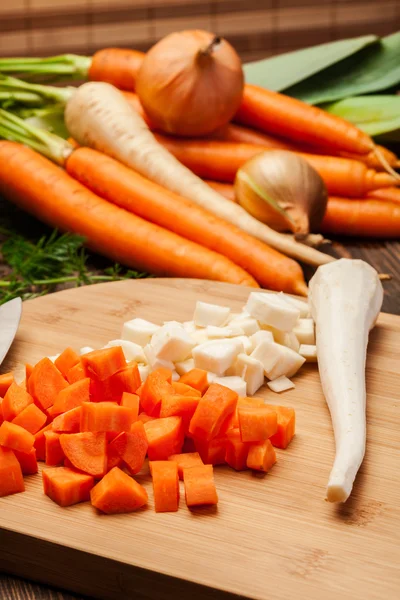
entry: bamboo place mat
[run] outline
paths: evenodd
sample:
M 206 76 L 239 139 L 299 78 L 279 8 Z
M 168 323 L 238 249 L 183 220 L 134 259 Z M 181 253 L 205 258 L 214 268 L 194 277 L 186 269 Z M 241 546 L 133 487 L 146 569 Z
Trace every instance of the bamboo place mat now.
M 385 35 L 396 30 L 400 22 L 400 0 L 185 0 L 0 0 L 0 56 L 25 55 L 48 55 L 62 53 L 92 54 L 96 49 L 107 46 L 126 46 L 146 50 L 157 40 L 172 31 L 197 28 L 206 29 L 227 37 L 241 55 L 243 60 L 251 60 L 340 38 L 369 34 Z

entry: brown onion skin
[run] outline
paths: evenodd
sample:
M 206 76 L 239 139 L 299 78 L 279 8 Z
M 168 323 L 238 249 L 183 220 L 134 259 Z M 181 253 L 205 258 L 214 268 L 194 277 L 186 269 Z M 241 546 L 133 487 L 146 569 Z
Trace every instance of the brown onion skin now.
M 147 114 L 157 129 L 166 133 L 181 136 L 203 136 L 208 135 L 229 122 L 237 111 L 240 105 L 244 86 L 244 77 L 240 59 L 233 47 L 224 39 L 202 30 L 195 30 L 173 33 L 165 37 L 152 47 L 146 55 L 139 72 L 136 84 L 136 91 Z

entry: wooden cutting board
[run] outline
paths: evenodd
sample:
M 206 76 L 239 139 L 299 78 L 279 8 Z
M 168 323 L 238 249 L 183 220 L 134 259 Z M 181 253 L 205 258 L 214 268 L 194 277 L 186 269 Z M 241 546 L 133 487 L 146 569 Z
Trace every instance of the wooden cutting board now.
M 324 502 L 324 492 L 334 453 L 332 428 L 315 366 L 305 367 L 295 379 L 296 388 L 279 396 L 264 388 L 260 394 L 272 401 L 296 408 L 297 434 L 287 451 L 278 451 L 278 462 L 267 476 L 246 472 L 238 473 L 221 466 L 214 470 L 220 501 L 216 509 L 187 510 L 182 496 L 179 513 L 157 515 L 153 509 L 151 483 L 148 475 L 138 477 L 149 491 L 149 508 L 130 515 L 101 516 L 88 504 L 62 509 L 43 495 L 39 475 L 26 478 L 26 493 L 0 499 L 0 570 L 53 584 L 95 597 L 118 599 L 232 598 L 236 595 L 261 600 L 383 600 L 394 600 L 400 598 L 400 318 L 383 314 L 371 336 L 367 374 L 368 404 L 368 451 L 351 499 L 341 507 Z M 84 345 L 98 347 L 120 335 L 122 322 L 137 316 L 156 321 L 190 319 L 197 299 L 229 305 L 234 310 L 240 309 L 250 292 L 246 288 L 214 282 L 152 279 L 102 284 L 54 294 L 25 303 L 20 330 L 2 370 L 19 369 L 24 362 L 34 363 L 45 355 L 53 355 L 69 345 L 77 349 Z

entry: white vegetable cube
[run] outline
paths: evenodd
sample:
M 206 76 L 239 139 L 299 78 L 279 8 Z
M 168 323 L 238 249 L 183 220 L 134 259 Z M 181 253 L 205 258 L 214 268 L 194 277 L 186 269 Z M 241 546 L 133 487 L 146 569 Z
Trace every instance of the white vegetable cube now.
M 245 381 L 241 377 L 237 376 L 229 376 L 225 377 L 218 377 L 214 378 L 213 383 L 216 383 L 226 387 L 236 392 L 240 396 L 245 397 L 247 394 L 247 386 Z
M 300 344 L 299 354 L 304 357 L 307 362 L 317 362 L 317 350 L 316 345 L 314 345 L 302 344 L 301 346 Z
M 288 303 L 296 308 L 300 311 L 300 318 L 304 318 L 308 317 L 310 313 L 308 303 L 305 301 L 303 301 L 288 295 L 280 291 L 279 296 L 281 297 Z
M 268 387 L 274 392 L 279 393 L 295 388 L 295 386 L 293 382 L 285 376 L 281 376 L 274 380 L 267 383 Z
M 190 334 L 191 339 L 194 341 L 195 345 L 203 344 L 209 340 L 209 337 L 208 337 L 206 328 L 201 329 L 199 328 L 194 332 Z
M 172 381 L 175 382 L 179 381 L 180 377 L 180 376 L 176 370 L 173 370 L 172 373 Z
M 250 338 L 246 336 L 239 336 L 234 339 L 238 341 L 243 344 L 243 347 L 244 353 L 249 354 L 253 349 L 252 343 Z
M 192 354 L 194 359 L 195 367 L 214 373 L 219 376 L 222 376 L 233 364 L 239 353 L 243 352 L 243 347 L 242 343 L 237 341 L 237 337 L 232 339 L 216 340 L 209 341 L 194 348 Z
M 131 361 L 135 361 L 139 363 L 146 363 L 147 361 L 145 355 L 141 346 L 135 343 L 125 340 L 119 339 L 109 341 L 105 348 L 121 346 L 126 360 L 127 362 Z
M 188 360 L 177 362 L 175 364 L 175 368 L 178 374 L 181 376 L 195 368 L 194 362 L 193 358 L 186 359 Z
M 229 322 L 229 327 L 237 326 L 243 330 L 243 332 L 246 336 L 250 336 L 260 330 L 259 324 L 255 318 L 249 316 L 247 317 L 243 317 L 235 319 Z
M 155 355 L 154 348 L 149 344 L 144 347 L 143 351 L 146 357 L 147 361 L 150 366 L 152 370 L 162 367 L 169 369 L 174 372 L 175 366 L 173 362 L 168 360 L 164 360 L 159 358 Z
M 255 349 L 250 356 L 255 359 L 259 361 L 263 366 L 264 372 L 268 377 L 268 374 L 275 366 L 278 361 L 280 356 L 278 351 L 276 347 L 280 347 L 273 341 L 267 340 L 263 340 L 257 345 Z
M 293 329 L 300 315 L 300 311 L 296 308 L 288 303 L 280 296 L 276 294 L 271 294 L 259 292 L 251 292 L 246 307 L 251 316 L 258 320 L 262 324 L 271 326 L 282 331 L 289 332 Z
M 284 341 L 283 345 L 284 345 L 296 352 L 299 352 L 300 344 L 294 332 L 290 332 L 285 334 Z
M 257 359 L 263 364 L 265 375 L 272 380 L 284 375 L 288 377 L 293 376 L 306 360 L 296 352 L 285 346 L 272 342 L 263 341 L 250 356 Z
M 313 319 L 309 318 L 305 319 L 299 319 L 295 326 L 293 330 L 300 344 L 313 345 L 315 344 L 315 335 L 314 324 Z
M 228 319 L 227 318 L 227 323 L 230 324 L 233 320 L 246 318 L 250 316 L 243 308 L 242 312 L 238 313 L 230 313 Z
M 138 365 L 138 368 L 141 379 L 141 382 L 144 383 L 150 373 L 151 369 L 149 365 Z
M 247 386 L 247 394 L 252 395 L 264 384 L 264 368 L 262 363 L 258 360 L 243 353 L 238 355 L 235 365 L 236 374 L 246 382 Z
M 81 348 L 80 349 L 79 353 L 81 356 L 83 355 L 93 351 L 94 349 L 92 347 L 86 346 Z
M 159 328 L 159 326 L 154 324 L 149 321 L 139 318 L 135 318 L 135 319 L 128 321 L 123 324 L 121 338 L 128 341 L 133 342 L 143 347 L 150 342 L 151 338 L 154 334 Z
M 275 340 L 271 331 L 263 330 L 261 330 L 259 331 L 249 337 L 252 347 L 252 351 L 263 341 L 273 342 Z
M 218 339 L 235 337 L 239 336 L 243 336 L 245 333 L 243 329 L 233 324 L 223 327 L 219 327 L 211 325 L 207 326 L 205 330 L 207 335 L 209 339 Z
M 151 344 L 155 356 L 160 359 L 175 362 L 184 360 L 190 356 L 192 348 L 194 347 L 195 343 L 189 333 L 184 330 L 183 327 L 177 327 L 174 325 L 166 324 L 157 331 L 153 336 L 151 340 Z
M 229 316 L 230 312 L 230 308 L 218 305 L 211 304 L 199 301 L 197 301 L 195 310 L 194 315 L 194 321 L 197 326 L 205 327 L 209 325 L 219 326 L 223 326 L 226 322 Z
M 190 334 L 194 333 L 197 329 L 196 324 L 195 325 L 194 321 L 187 321 L 182 323 L 182 325 L 185 330 L 186 331 Z

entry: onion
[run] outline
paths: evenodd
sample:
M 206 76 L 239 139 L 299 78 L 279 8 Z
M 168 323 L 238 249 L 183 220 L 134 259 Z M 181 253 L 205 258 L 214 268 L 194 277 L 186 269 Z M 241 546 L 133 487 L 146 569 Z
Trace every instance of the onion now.
M 328 195 L 322 178 L 312 166 L 303 158 L 289 151 L 283 150 L 272 150 L 258 154 L 253 158 L 245 163 L 237 172 L 235 182 L 235 193 L 237 200 L 242 207 L 254 217 L 278 231 L 292 231 L 297 238 L 305 238 L 311 230 L 318 230 L 326 210 Z
M 152 47 L 145 57 L 136 82 L 136 91 L 145 110 L 156 128 L 166 133 L 184 136 L 198 136 L 207 135 L 230 121 L 239 108 L 243 92 L 244 78 L 240 59 L 233 47 L 224 39 L 202 30 L 195 30 L 173 33 L 165 37 Z

